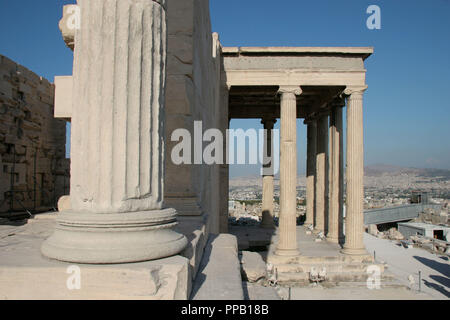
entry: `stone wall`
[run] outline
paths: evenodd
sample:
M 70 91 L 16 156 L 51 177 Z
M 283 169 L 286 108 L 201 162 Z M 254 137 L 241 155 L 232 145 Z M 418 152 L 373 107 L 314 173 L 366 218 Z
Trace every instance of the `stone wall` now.
M 12 206 L 15 211 L 34 210 L 47 210 L 55 206 L 59 196 L 69 193 L 69 160 L 65 158 L 65 149 L 66 125 L 64 121 L 53 119 L 54 101 L 54 86 L 46 80 L 4 56 L 0 55 L 0 212 L 8 212 Z M 14 190 L 14 201 L 11 202 L 11 189 Z
M 218 57 L 214 58 L 213 53 L 214 42 L 211 28 L 209 0 L 195 0 L 194 33 L 193 37 L 194 43 L 194 70 L 193 70 L 195 94 L 195 107 L 193 115 L 195 121 L 202 121 L 203 127 L 203 132 L 212 128 L 219 128 L 219 124 L 218 85 L 220 81 L 220 73 L 217 69 Z M 204 165 L 194 166 L 194 187 L 201 203 L 204 209 L 210 216 L 210 230 L 214 233 L 219 233 L 218 219 L 219 215 L 219 165 Z M 203 151 L 206 146 L 210 142 L 203 142 Z
M 184 128 L 190 131 L 193 145 L 194 139 L 194 121 L 202 121 L 203 127 L 203 132 L 210 128 L 219 128 L 220 116 L 219 112 L 220 56 L 220 47 L 213 37 L 211 26 L 208 0 L 185 0 L 183 1 L 168 1 L 168 70 L 166 92 L 166 172 L 165 191 L 166 197 L 176 196 L 183 197 L 195 196 L 201 212 L 209 216 L 209 225 L 211 232 L 218 233 L 219 199 L 219 165 L 208 165 L 204 164 L 190 165 L 176 165 L 172 163 L 171 157 L 172 148 L 179 142 L 171 142 L 171 134 L 175 129 Z M 213 58 L 213 46 L 217 53 Z M 196 152 L 192 147 L 192 159 Z

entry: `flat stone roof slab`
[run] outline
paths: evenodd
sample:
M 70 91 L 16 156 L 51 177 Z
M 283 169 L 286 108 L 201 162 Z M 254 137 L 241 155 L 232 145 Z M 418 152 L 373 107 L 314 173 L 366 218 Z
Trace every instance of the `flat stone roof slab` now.
M 371 55 L 374 51 L 374 47 L 224 47 L 221 51 L 225 54 L 265 54 L 263 53 L 271 54 L 303 54 L 307 53 L 318 54 L 346 54 L 361 55 L 365 59 Z

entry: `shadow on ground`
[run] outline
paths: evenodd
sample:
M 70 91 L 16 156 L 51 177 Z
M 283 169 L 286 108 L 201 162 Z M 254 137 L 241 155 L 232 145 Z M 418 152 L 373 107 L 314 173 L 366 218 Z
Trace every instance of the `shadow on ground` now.
M 433 283 L 426 280 L 423 280 L 423 281 L 426 286 L 439 292 L 446 296 L 448 298 L 450 298 L 450 292 L 443 286 L 436 283 Z M 431 276 L 429 277 L 436 281 L 435 277 L 437 276 Z
M 450 267 L 448 263 L 441 263 L 434 260 L 433 260 L 418 256 L 413 257 L 424 265 L 440 273 L 449 279 L 450 275 Z

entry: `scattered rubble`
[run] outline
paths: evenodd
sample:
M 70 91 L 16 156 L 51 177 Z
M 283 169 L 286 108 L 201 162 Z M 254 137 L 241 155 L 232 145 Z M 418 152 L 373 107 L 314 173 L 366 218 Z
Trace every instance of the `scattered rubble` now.
M 368 233 L 374 236 L 376 236 L 380 233 L 379 232 L 377 225 L 373 224 L 372 224 L 368 226 Z
M 267 273 L 266 270 L 266 265 L 261 256 L 261 255 L 255 252 L 246 251 L 242 251 L 240 256 L 241 266 L 241 272 L 243 279 L 249 281 L 247 282 L 253 283 L 266 278 Z
M 436 253 L 449 255 L 450 253 L 450 243 L 445 241 L 440 240 L 426 237 L 417 235 L 419 236 L 411 236 L 410 238 L 414 245 L 433 252 Z
M 312 282 L 317 284 L 318 282 L 325 281 L 326 279 L 327 272 L 325 267 L 324 267 L 321 269 L 320 270 L 312 266 L 309 275 L 309 280 Z
M 375 226 L 375 228 L 372 227 L 372 230 L 369 226 L 369 234 L 376 236 L 376 237 L 381 239 L 396 240 L 403 240 L 406 238 L 395 228 L 391 228 L 387 231 L 381 232 L 379 231 L 375 232 L 376 225 L 372 225 L 370 226 Z
M 420 216 L 410 222 L 412 222 L 425 223 L 439 225 L 443 224 L 444 225 L 448 225 L 449 216 L 446 210 L 441 210 L 439 213 L 432 209 L 428 208 L 423 212 L 418 215 Z
M 387 233 L 387 237 L 391 240 L 403 240 L 405 239 L 403 235 L 395 228 L 390 228 Z

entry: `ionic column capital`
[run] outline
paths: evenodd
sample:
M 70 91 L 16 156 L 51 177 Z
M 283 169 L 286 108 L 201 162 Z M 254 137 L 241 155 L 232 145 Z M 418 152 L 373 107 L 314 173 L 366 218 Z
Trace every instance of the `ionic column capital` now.
M 273 129 L 274 125 L 277 121 L 277 119 L 273 118 L 262 118 L 261 120 L 261 124 L 263 124 L 265 129 Z
M 352 99 L 362 97 L 365 91 L 368 87 L 367 85 L 363 86 L 346 86 L 348 87 L 344 90 L 343 94 L 351 98 Z
M 280 86 L 278 92 L 280 94 L 293 94 L 297 96 L 301 95 L 303 91 L 300 86 Z
M 305 118 L 305 119 L 303 123 L 306 125 L 311 125 L 316 126 L 317 124 L 317 119 L 314 117 L 309 117 Z

